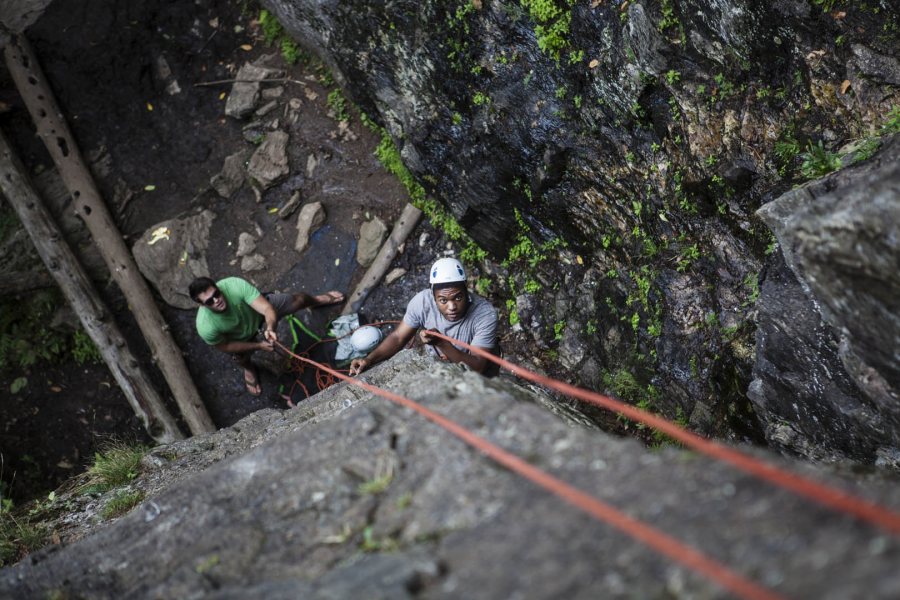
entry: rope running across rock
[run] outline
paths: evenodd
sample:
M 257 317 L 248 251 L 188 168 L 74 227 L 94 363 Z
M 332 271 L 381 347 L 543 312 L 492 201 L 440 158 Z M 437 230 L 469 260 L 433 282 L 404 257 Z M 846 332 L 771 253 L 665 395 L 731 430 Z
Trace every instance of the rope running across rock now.
M 745 578 L 725 565 L 707 556 L 698 550 L 580 490 L 544 471 L 528 463 L 516 455 L 497 446 L 444 416 L 424 407 L 412 400 L 347 375 L 292 352 L 276 341 L 277 346 L 295 359 L 307 363 L 336 377 L 419 413 L 495 461 L 597 519 L 614 527 L 671 559 L 705 576 L 741 598 L 748 600 L 780 600 L 782 596 Z

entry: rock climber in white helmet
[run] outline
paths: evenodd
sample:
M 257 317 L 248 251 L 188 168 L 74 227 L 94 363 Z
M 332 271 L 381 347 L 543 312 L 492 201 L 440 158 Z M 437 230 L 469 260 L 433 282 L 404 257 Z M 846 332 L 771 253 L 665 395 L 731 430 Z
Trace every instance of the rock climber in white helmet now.
M 416 294 L 408 304 L 406 312 L 400 325 L 377 346 L 367 357 L 353 360 L 351 364 L 350 375 L 357 375 L 367 368 L 393 356 L 409 342 L 420 328 L 419 335 L 422 342 L 429 345 L 438 356 L 454 362 L 463 363 L 478 373 L 484 373 L 490 362 L 431 334 L 435 331 L 491 352 L 497 352 L 497 312 L 486 300 L 468 291 L 465 271 L 461 263 L 453 258 L 441 258 L 432 265 L 429 279 L 431 287 Z

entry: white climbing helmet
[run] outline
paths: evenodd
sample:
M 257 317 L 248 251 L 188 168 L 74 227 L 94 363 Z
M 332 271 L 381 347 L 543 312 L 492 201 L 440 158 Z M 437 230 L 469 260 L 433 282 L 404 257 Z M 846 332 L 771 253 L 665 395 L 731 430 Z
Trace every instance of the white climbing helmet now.
M 451 258 L 441 258 L 435 262 L 431 269 L 430 276 L 430 285 L 459 282 L 466 282 L 466 275 L 463 266 L 457 259 Z
M 382 333 L 379 328 L 372 326 L 363 326 L 354 331 L 351 337 L 351 342 L 355 351 L 367 354 L 373 350 L 382 340 Z

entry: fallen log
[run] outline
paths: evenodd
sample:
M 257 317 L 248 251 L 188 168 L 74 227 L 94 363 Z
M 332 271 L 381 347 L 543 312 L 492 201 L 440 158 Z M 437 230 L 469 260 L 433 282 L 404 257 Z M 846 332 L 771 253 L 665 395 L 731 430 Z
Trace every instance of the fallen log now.
M 15 295 L 53 287 L 55 284 L 53 278 L 45 271 L 36 269 L 32 271 L 0 273 L 0 296 Z
M 150 380 L 129 349 L 122 335 L 88 276 L 67 244 L 51 215 L 34 189 L 23 168 L 4 135 L 0 131 L 0 188 L 31 238 L 42 260 L 81 322 L 86 332 L 96 345 L 103 359 L 129 403 L 151 437 L 159 443 L 168 443 L 184 437 Z
M 349 298 L 341 314 L 346 314 L 357 312 L 372 289 L 379 284 L 396 256 L 401 246 L 415 227 L 422 214 L 421 210 L 408 203 L 395 223 L 391 233 L 383 244 L 371 265 Z
M 214 431 L 215 427 L 201 400 L 179 349 L 172 338 L 146 283 L 138 269 L 111 216 L 63 116 L 30 45 L 24 35 L 17 35 L 4 49 L 7 67 L 46 147 L 72 196 L 76 212 L 85 222 L 112 276 L 124 294 L 155 360 L 164 376 L 191 432 L 197 434 Z

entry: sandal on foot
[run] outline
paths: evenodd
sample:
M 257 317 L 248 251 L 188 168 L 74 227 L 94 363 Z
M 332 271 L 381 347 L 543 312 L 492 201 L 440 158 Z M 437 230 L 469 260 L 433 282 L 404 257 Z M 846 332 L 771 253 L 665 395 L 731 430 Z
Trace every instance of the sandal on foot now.
M 261 386 L 258 377 L 258 373 L 252 373 L 250 378 L 245 370 L 244 377 L 244 381 L 247 392 L 256 397 L 260 396 L 261 392 Z

